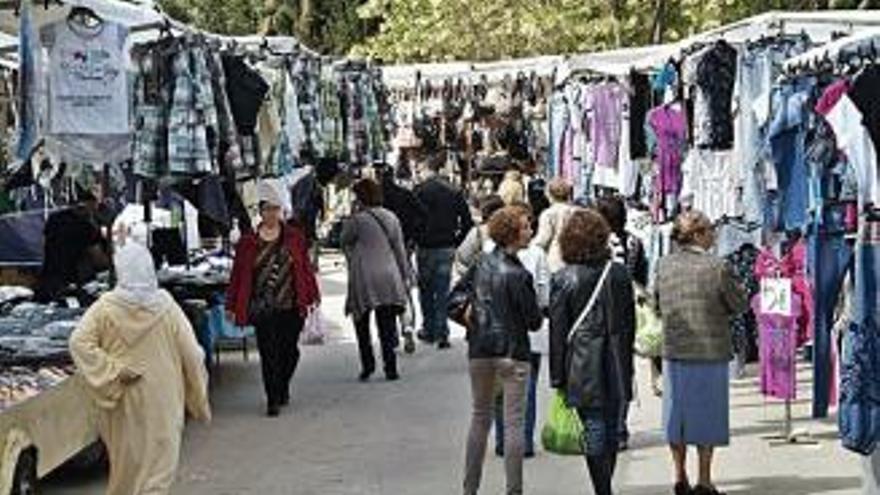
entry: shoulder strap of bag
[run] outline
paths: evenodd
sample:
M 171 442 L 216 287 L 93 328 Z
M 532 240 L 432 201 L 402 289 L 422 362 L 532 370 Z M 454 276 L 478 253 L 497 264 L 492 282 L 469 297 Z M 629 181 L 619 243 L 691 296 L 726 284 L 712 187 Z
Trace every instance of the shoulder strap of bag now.
M 590 313 L 595 305 L 601 292 L 611 268 L 612 263 L 609 260 L 606 264 L 599 280 L 587 304 L 569 331 L 567 339 L 569 342 L 576 331 Z

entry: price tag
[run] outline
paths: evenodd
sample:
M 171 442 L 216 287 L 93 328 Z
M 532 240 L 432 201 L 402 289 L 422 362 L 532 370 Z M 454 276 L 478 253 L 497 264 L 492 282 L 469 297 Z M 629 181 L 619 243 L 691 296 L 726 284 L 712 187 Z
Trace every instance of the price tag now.
M 792 301 L 793 295 L 791 279 L 783 278 L 768 278 L 761 281 L 761 311 L 765 314 L 772 314 L 784 316 L 792 316 Z

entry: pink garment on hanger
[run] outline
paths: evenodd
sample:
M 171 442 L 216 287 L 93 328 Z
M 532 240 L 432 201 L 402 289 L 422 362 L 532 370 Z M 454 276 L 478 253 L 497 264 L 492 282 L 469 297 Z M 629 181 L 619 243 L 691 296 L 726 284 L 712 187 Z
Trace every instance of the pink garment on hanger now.
M 655 176 L 652 206 L 652 214 L 655 221 L 662 223 L 670 216 L 674 206 L 669 204 L 671 198 L 678 198 L 682 187 L 682 165 L 687 144 L 687 120 L 681 108 L 676 103 L 657 107 L 650 111 L 646 120 L 646 125 L 649 136 L 654 138 L 651 144 L 651 153 L 659 170 Z
M 584 101 L 585 113 L 585 127 L 588 131 L 592 144 L 593 165 L 617 169 L 623 117 L 623 111 L 627 95 L 624 89 L 616 83 L 607 83 L 594 86 L 587 90 Z
M 760 389 L 763 395 L 786 400 L 796 399 L 797 393 L 797 348 L 798 320 L 802 303 L 799 296 L 795 294 L 792 302 L 793 314 L 789 316 L 761 313 L 761 294 L 753 297 L 751 305 L 757 321 L 759 337 Z
M 840 79 L 827 87 L 815 105 L 815 111 L 823 116 L 827 116 L 845 94 L 849 93 L 851 86 L 851 82 L 846 79 Z
M 648 123 L 655 137 L 656 145 L 653 153 L 660 170 L 658 176 L 658 193 L 678 195 L 681 189 L 682 181 L 681 168 L 687 141 L 687 123 L 684 113 L 672 105 L 661 105 L 650 112 L 648 116 Z
M 562 177 L 569 181 L 573 180 L 575 175 L 574 156 L 574 129 L 570 126 L 564 131 L 559 158 L 559 169 Z
M 800 240 L 779 260 L 769 248 L 764 248 L 759 254 L 755 264 L 754 272 L 759 281 L 765 278 L 781 277 L 791 279 L 793 293 L 799 297 L 797 343 L 799 347 L 813 338 L 813 292 L 806 272 L 807 250 L 804 240 Z

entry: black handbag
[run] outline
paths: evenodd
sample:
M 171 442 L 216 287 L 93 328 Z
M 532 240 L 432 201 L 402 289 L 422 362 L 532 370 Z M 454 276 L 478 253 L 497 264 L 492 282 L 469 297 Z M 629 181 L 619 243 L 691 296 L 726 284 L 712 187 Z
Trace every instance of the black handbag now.
M 472 266 L 466 273 L 454 286 L 449 296 L 447 303 L 447 315 L 449 319 L 469 330 L 472 326 L 471 312 L 473 307 L 474 289 L 473 285 L 475 274 L 476 266 Z

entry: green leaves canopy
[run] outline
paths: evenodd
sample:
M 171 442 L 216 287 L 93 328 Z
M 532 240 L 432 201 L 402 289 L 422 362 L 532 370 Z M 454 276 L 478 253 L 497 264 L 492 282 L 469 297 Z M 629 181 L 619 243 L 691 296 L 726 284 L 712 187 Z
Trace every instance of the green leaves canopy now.
M 459 60 L 486 60 L 581 52 L 670 41 L 770 10 L 807 10 L 837 8 L 874 8 L 880 6 L 880 0 L 160 0 L 163 7 L 174 17 L 210 31 L 228 34 L 286 34 L 296 36 L 307 45 L 322 53 L 338 55 L 349 54 L 374 58 L 389 62 L 425 62 Z

